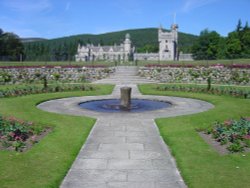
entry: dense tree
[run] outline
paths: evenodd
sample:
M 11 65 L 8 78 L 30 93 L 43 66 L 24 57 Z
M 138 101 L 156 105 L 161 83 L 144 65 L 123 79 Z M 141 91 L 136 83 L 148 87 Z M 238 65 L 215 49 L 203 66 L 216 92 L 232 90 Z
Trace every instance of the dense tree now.
M 236 32 L 240 32 L 242 29 L 242 23 L 240 18 L 236 27 Z
M 3 31 L 0 27 L 0 55 L 1 57 L 3 46 L 3 40 L 2 39 Z
M 20 59 L 20 55 L 23 55 L 23 44 L 22 44 L 20 39 L 17 35 L 13 33 L 3 32 L 2 28 L 1 30 L 0 28 L 0 60 L 15 60 L 15 61 Z
M 250 58 L 250 27 L 248 26 L 248 22 L 246 22 L 246 24 L 244 28 L 243 27 L 243 32 L 241 40 L 242 44 L 243 54 L 244 57 L 249 58 Z
M 227 52 L 226 44 L 227 46 L 226 41 L 226 37 L 221 37 L 219 42 L 218 47 L 217 59 L 226 59 L 226 50 Z
M 217 57 L 219 53 L 220 36 L 217 32 L 213 31 L 209 31 L 207 28 L 200 33 L 200 36 L 197 41 L 194 45 L 192 49 L 193 57 L 198 60 L 204 60 L 202 59 L 210 60 L 217 59 Z
M 150 44 L 146 44 L 146 45 L 140 48 L 138 48 L 137 52 L 140 53 L 155 53 L 159 51 L 159 47 L 155 45 Z
M 226 57 L 231 59 L 236 58 L 240 58 L 241 56 L 242 51 L 241 42 L 238 32 L 231 32 L 228 36 L 226 44 Z
M 227 49 L 226 53 L 226 57 L 229 58 L 249 58 L 250 56 L 250 29 L 248 25 L 248 21 L 243 28 L 242 25 L 241 20 L 239 20 L 237 25 L 235 31 L 232 32 L 228 34 L 227 40 L 227 44 L 226 49 Z
M 211 32 L 207 29 L 201 32 L 201 33 L 195 44 L 193 45 L 192 49 L 193 57 L 198 60 L 205 59 L 209 60 L 212 59 L 225 59 L 246 58 L 250 58 L 250 29 L 248 25 L 248 21 L 243 28 L 242 23 L 240 19 L 237 24 L 236 29 L 232 32 L 229 33 L 227 37 L 224 38 L 219 36 L 219 34 L 214 31 Z

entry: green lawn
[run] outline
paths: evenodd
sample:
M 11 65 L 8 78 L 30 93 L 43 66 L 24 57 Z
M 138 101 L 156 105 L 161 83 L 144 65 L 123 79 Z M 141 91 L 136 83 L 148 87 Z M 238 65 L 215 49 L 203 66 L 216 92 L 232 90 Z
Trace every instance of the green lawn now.
M 113 86 L 97 86 L 101 89 L 94 91 L 84 91 L 30 95 L 21 97 L 9 98 L 0 99 L 0 114 L 9 116 L 13 116 L 47 126 L 53 127 L 53 131 L 43 139 L 30 150 L 24 153 L 19 153 L 7 151 L 0 151 L 0 187 L 7 188 L 37 188 L 58 187 L 63 179 L 75 158 L 79 150 L 86 139 L 95 121 L 94 119 L 90 118 L 56 114 L 42 111 L 35 107 L 38 102 L 56 98 L 89 95 L 99 95 L 111 93 Z M 159 91 L 155 90 L 155 85 L 140 85 L 140 89 L 144 94 L 167 95 L 196 98 L 208 101 L 214 104 L 215 108 L 209 111 L 193 115 L 189 115 L 178 117 L 158 119 L 156 121 L 162 136 L 166 142 L 168 144 L 187 185 L 191 188 L 219 188 L 250 187 L 250 153 L 242 154 L 232 154 L 221 156 L 199 136 L 195 129 L 211 126 L 214 121 L 218 120 L 222 121 L 232 118 L 238 119 L 243 116 L 250 116 L 250 99 L 242 99 L 225 96 L 219 96 L 203 94 Z
M 237 64 L 250 64 L 250 59 L 232 59 L 230 60 L 209 60 L 189 61 L 141 61 L 137 61 L 137 63 L 133 62 L 116 62 L 118 63 L 112 62 L 101 61 L 89 62 L 85 62 L 65 61 L 54 62 L 48 61 L 32 61 L 16 62 L 4 61 L 0 62 L 0 66 L 30 66 L 39 65 L 43 66 L 48 65 L 60 66 L 65 65 L 76 65 L 80 66 L 99 65 L 105 65 L 109 66 L 122 65 L 126 65 L 126 66 L 130 65 L 134 65 L 143 66 L 149 64 L 170 64 L 195 65 L 203 65 L 222 64 L 226 65 Z
M 36 106 L 40 101 L 44 101 L 56 98 L 91 95 L 99 95 L 110 94 L 113 88 L 111 85 L 99 86 L 97 91 L 84 91 L 42 94 L 23 96 L 24 97 L 6 98 L 0 99 L 0 114 L 7 116 L 14 116 L 18 118 L 47 126 L 51 126 L 54 130 L 44 138 L 29 151 L 21 153 L 6 151 L 0 151 L 0 187 L 3 188 L 53 188 L 51 187 L 57 188 L 60 184 L 67 172 L 78 153 L 82 145 L 85 141 L 95 121 L 94 119 L 90 118 L 56 114 L 42 111 L 36 108 Z
M 95 65 L 93 66 L 100 65 L 114 66 L 114 63 L 110 62 L 101 61 L 93 62 L 85 62 L 67 61 L 25 61 L 21 62 L 15 61 L 0 61 L 0 66 L 39 66 L 45 66 L 49 65 L 56 66 L 90 66 Z
M 232 154 L 221 156 L 209 145 L 201 138 L 195 130 L 197 128 L 203 128 L 211 126 L 213 122 L 217 120 L 222 121 L 233 118 L 238 119 L 241 117 L 250 117 L 250 99 L 241 99 L 225 96 L 219 96 L 204 94 L 199 94 L 191 93 L 158 91 L 154 89 L 156 85 L 140 85 L 140 89 L 144 94 L 165 95 L 196 98 L 210 102 L 215 105 L 215 108 L 206 112 L 178 117 L 157 119 L 156 122 L 163 138 L 170 148 L 172 154 L 175 158 L 178 166 L 185 181 L 189 188 L 227 188 L 250 187 L 250 153 L 240 154 Z
M 0 85 L 0 90 L 13 89 L 18 88 L 23 89 L 21 88 L 34 87 L 43 88 L 44 86 L 44 85 L 39 83 L 35 84 L 37 83 L 28 84 L 22 83 L 24 84 L 18 84 L 4 85 Z M 48 86 L 60 86 L 75 85 L 90 85 L 92 84 L 86 83 L 65 83 L 57 82 L 59 83 L 54 82 L 56 83 L 48 83 Z
M 169 64 L 173 65 L 173 64 L 190 65 L 197 65 L 197 66 L 201 65 L 205 66 L 204 65 L 224 64 L 224 65 L 241 64 L 250 64 L 250 59 L 230 59 L 232 60 L 227 59 L 229 60 L 204 60 L 186 61 L 139 61 L 136 63 L 140 66 L 143 66 L 149 64 L 158 64 L 165 65 Z

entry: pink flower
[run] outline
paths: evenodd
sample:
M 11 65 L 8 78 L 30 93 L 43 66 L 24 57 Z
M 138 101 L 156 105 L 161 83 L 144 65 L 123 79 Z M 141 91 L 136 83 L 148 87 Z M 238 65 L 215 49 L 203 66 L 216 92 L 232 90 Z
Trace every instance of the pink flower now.
M 34 143 L 35 143 L 37 138 L 36 135 L 34 135 L 31 137 L 31 141 Z
M 20 136 L 16 136 L 15 139 L 17 141 L 21 141 L 22 139 Z
M 10 132 L 9 135 L 9 136 L 14 138 L 15 137 L 15 133 L 14 132 Z
M 6 135 L 2 135 L 0 138 L 0 139 L 4 139 L 3 140 L 7 138 L 7 136 Z
M 242 137 L 245 139 L 250 140 L 250 135 L 246 135 Z

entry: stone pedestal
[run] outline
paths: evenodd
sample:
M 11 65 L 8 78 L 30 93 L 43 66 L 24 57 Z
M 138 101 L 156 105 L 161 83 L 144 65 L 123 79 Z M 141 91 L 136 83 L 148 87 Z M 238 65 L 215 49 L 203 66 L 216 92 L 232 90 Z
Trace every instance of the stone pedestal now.
M 122 108 L 128 109 L 130 108 L 131 100 L 131 92 L 132 88 L 130 87 L 122 87 L 121 89 L 120 87 L 121 96 L 120 100 L 120 104 Z

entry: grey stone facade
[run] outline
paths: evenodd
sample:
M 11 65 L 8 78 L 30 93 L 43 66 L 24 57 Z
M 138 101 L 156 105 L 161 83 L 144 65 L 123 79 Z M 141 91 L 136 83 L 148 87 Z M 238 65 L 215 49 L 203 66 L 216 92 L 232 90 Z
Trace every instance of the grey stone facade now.
M 158 61 L 159 59 L 159 53 L 135 53 L 134 55 L 134 59 L 136 60 L 145 61 L 149 60 L 150 61 Z
M 130 37 L 130 35 L 128 34 L 126 34 L 124 42 L 119 45 L 107 46 L 100 46 L 102 45 L 94 46 L 93 44 L 89 44 L 85 46 L 78 45 L 77 53 L 75 56 L 76 61 L 96 61 L 100 60 L 111 61 L 111 62 L 116 61 L 128 61 L 133 56 L 134 48 L 132 48 Z
M 102 45 L 94 46 L 92 43 L 85 46 L 78 45 L 77 53 L 75 56 L 76 61 L 96 61 L 100 60 L 111 61 L 111 62 L 116 61 L 120 62 L 123 61 L 138 60 L 145 61 L 149 60 L 150 61 L 193 61 L 192 54 L 178 54 L 178 24 L 172 24 L 170 33 L 162 30 L 164 29 L 160 26 L 158 30 L 159 53 L 134 53 L 135 49 L 132 45 L 132 41 L 130 40 L 130 36 L 131 35 L 127 34 L 123 43 L 119 45 L 109 46 L 100 46 Z
M 174 60 L 178 60 L 178 55 L 177 51 L 178 51 L 177 47 L 178 43 L 178 25 L 174 24 L 171 27 L 171 31 L 169 32 L 164 32 L 161 26 L 158 31 L 159 53 L 159 60 L 161 61 Z

